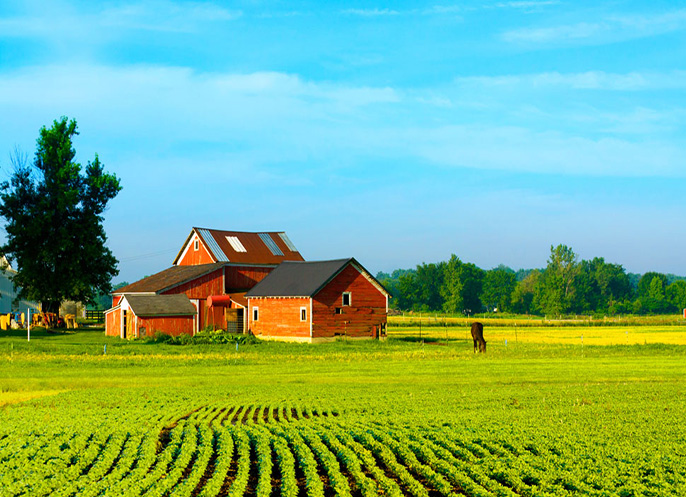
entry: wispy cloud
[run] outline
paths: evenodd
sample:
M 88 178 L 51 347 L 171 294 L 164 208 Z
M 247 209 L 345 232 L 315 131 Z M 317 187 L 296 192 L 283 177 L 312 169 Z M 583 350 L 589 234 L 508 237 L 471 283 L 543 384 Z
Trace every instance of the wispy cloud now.
M 344 14 L 355 15 L 359 16 L 368 17 L 395 16 L 399 15 L 400 11 L 395 10 L 391 9 L 381 9 L 375 8 L 373 9 L 346 9 L 341 12 Z
M 247 168 L 276 163 L 314 161 L 333 165 L 370 161 L 405 161 L 449 167 L 591 176 L 641 177 L 645 176 L 686 177 L 686 148 L 657 136 L 649 139 L 600 136 L 566 129 L 542 131 L 534 127 L 470 123 L 451 111 L 453 102 L 431 92 L 411 91 L 385 87 L 371 87 L 310 81 L 293 74 L 262 72 L 244 74 L 199 72 L 183 67 L 55 66 L 25 69 L 0 76 L 0 107 L 5 115 L 21 116 L 20 120 L 0 123 L 0 135 L 7 135 L 17 126 L 32 124 L 67 113 L 87 123 L 94 135 L 116 136 L 134 150 L 141 146 L 168 151 L 171 143 L 185 144 L 186 155 L 198 152 L 193 143 L 202 143 L 204 148 L 240 151 Z M 422 125 L 414 116 L 418 106 L 429 104 L 450 121 L 443 125 L 427 119 Z M 659 126 L 659 115 L 635 115 L 634 127 L 648 120 Z M 208 164 L 222 162 L 202 150 L 200 161 Z M 611 118 L 597 125 L 612 126 Z M 37 116 L 29 109 L 41 109 Z M 621 125 L 616 117 L 613 125 Z
M 550 26 L 520 28 L 507 31 L 502 34 L 502 39 L 507 42 L 541 45 L 545 44 L 582 42 L 587 43 L 605 43 L 657 35 L 679 30 L 686 29 L 686 8 L 658 14 L 640 14 L 617 16 L 606 16 L 602 20 Z
M 242 17 L 242 12 L 226 9 L 216 5 L 192 2 L 175 2 L 168 0 L 158 0 L 142 4 L 125 4 L 114 7 L 96 8 L 89 11 L 75 12 L 71 9 L 48 6 L 39 10 L 27 11 L 25 14 L 11 17 L 0 17 L 0 37 L 41 37 L 53 39 L 88 38 L 91 43 L 108 36 L 114 31 L 152 31 L 175 32 L 195 32 L 210 24 L 231 21 Z
M 493 6 L 500 8 L 508 8 L 519 9 L 532 10 L 559 4 L 560 2 L 557 0 L 521 0 L 517 1 L 498 2 Z
M 669 72 L 633 72 L 621 74 L 601 71 L 590 71 L 579 73 L 570 73 L 548 72 L 535 74 L 492 76 L 460 77 L 455 80 L 457 85 L 471 87 L 482 87 L 510 89 L 544 89 L 548 88 L 586 90 L 630 91 L 677 89 L 686 89 L 686 71 L 677 70 Z

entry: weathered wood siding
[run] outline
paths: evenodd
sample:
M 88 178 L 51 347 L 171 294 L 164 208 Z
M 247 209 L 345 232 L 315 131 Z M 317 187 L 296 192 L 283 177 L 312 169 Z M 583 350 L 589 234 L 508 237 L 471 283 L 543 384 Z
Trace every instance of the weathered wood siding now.
M 190 239 L 188 249 L 182 258 L 178 261 L 178 265 L 196 265 L 214 263 L 215 261 L 208 250 L 205 246 L 201 239 L 199 242 L 199 249 L 194 251 L 194 240 Z
M 225 289 L 227 293 L 234 291 L 241 290 L 241 291 L 250 289 L 267 276 L 275 267 L 249 267 L 227 266 L 225 269 Z
M 121 308 L 106 314 L 105 323 L 105 334 L 108 336 L 120 336 L 121 330 L 121 323 L 120 319 L 121 315 Z
M 376 337 L 380 326 L 387 322 L 386 301 L 386 295 L 380 291 L 362 274 L 353 265 L 349 265 L 313 297 L 313 338 L 327 338 L 344 335 L 351 337 Z M 351 306 L 342 306 L 342 296 L 344 292 L 351 292 Z M 336 313 L 337 308 L 341 309 L 341 314 Z
M 175 336 L 183 334 L 193 335 L 193 316 L 175 316 L 153 317 L 141 317 L 139 316 L 137 320 L 138 327 L 136 333 L 136 337 L 143 337 L 143 333 L 147 336 L 151 336 L 157 331 L 170 335 Z
M 110 307 L 116 307 L 120 302 L 122 298 L 122 295 L 114 295 L 113 298 L 112 306 Z
M 310 338 L 310 298 L 250 298 L 249 303 L 249 330 L 257 336 L 280 337 L 289 337 Z M 301 306 L 307 309 L 307 321 L 300 321 L 300 315 Z M 258 307 L 258 321 L 253 321 L 253 307 Z
M 223 276 L 222 268 L 203 276 L 195 279 L 191 281 L 175 287 L 162 293 L 163 294 L 176 294 L 185 293 L 191 299 L 205 299 L 211 295 L 221 295 L 224 293 Z

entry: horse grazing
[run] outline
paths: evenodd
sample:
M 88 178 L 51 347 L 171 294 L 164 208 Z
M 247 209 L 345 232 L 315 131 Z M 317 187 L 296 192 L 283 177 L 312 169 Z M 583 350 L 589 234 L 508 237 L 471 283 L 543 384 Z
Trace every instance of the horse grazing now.
M 479 322 L 474 322 L 471 326 L 471 332 L 474 344 L 474 352 L 477 353 L 477 345 L 479 352 L 486 352 L 486 342 L 483 336 L 483 324 Z

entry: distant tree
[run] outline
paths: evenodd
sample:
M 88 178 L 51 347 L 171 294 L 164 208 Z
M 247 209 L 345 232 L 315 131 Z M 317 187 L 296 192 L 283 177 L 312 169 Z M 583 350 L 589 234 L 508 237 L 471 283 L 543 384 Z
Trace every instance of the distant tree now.
M 489 310 L 496 308 L 501 312 L 509 310 L 512 296 L 516 285 L 516 277 L 514 272 L 501 268 L 497 268 L 486 272 L 484 280 L 483 292 L 481 300 Z
M 649 296 L 652 283 L 655 277 L 659 278 L 662 283 L 663 288 L 667 286 L 669 283 L 666 275 L 656 272 L 647 272 L 641 276 L 637 286 L 637 291 L 638 297 L 645 297 Z
M 395 269 L 392 273 L 378 272 L 375 278 L 388 290 L 392 297 L 389 303 L 390 307 L 398 309 L 403 308 L 411 308 L 411 305 L 406 307 L 401 307 L 402 300 L 399 287 L 400 281 L 400 277 L 409 274 L 414 274 L 415 271 L 411 269 Z
M 463 289 L 464 283 L 462 279 L 462 262 L 456 255 L 452 254 L 449 260 L 444 267 L 443 284 L 441 290 L 441 295 L 443 299 L 442 307 L 444 312 L 449 313 L 462 313 L 464 309 L 463 294 Z
M 445 312 L 450 313 L 464 313 L 468 314 L 478 312 L 482 309 L 481 296 L 483 287 L 484 271 L 471 263 L 463 263 L 456 255 L 452 254 L 450 260 L 443 265 L 444 272 L 443 283 L 441 290 L 441 295 L 443 299 L 442 307 Z
M 673 311 L 680 312 L 684 309 L 686 309 L 686 281 L 682 280 L 676 280 L 667 287 L 666 291 L 667 299 Z
M 533 270 L 521 281 L 517 283 L 511 297 L 511 307 L 514 312 L 521 314 L 537 314 L 540 310 L 535 301 L 535 297 L 539 290 L 542 284 L 542 272 L 539 270 Z
M 571 248 L 561 244 L 556 247 L 551 246 L 551 254 L 546 268 L 543 274 L 543 278 L 541 292 L 537 294 L 538 305 L 545 313 L 554 315 L 567 313 L 573 308 L 575 296 L 575 283 L 580 271 L 580 267 L 576 255 Z
M 614 313 L 617 309 L 617 303 L 630 299 L 632 294 L 631 285 L 628 276 L 621 265 L 606 263 L 604 259 L 597 257 L 590 261 L 581 261 L 578 275 L 575 285 L 575 296 L 573 309 L 578 312 L 592 311 Z
M 44 311 L 56 312 L 63 300 L 72 300 L 93 304 L 98 292 L 109 293 L 111 278 L 118 273 L 116 260 L 105 244 L 107 239 L 103 226 L 103 213 L 108 203 L 121 189 L 119 180 L 115 175 L 106 173 L 97 155 L 92 163 L 88 162 L 83 175 L 81 165 L 74 161 L 75 153 L 71 139 L 78 134 L 76 121 L 64 117 L 49 128 L 41 128 L 32 167 L 20 158 L 13 160 L 14 171 L 9 182 L 0 183 L 0 214 L 6 221 L 7 240 L 0 251 L 12 261 L 17 272 L 12 281 L 20 289 L 19 298 L 42 302 Z

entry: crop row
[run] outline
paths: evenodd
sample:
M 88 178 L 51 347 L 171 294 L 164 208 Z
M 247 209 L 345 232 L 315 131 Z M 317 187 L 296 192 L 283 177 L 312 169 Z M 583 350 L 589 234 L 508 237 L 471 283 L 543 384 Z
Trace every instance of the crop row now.
M 209 404 L 175 416 L 166 415 L 156 418 L 152 429 L 108 431 L 89 426 L 85 430 L 26 433 L 22 439 L 6 436 L 0 437 L 0 495 L 116 496 L 201 497 L 220 496 L 295 497 L 306 495 L 312 497 L 369 497 L 377 495 L 424 497 L 463 495 L 481 497 L 505 497 L 551 495 L 605 495 L 616 494 L 675 495 L 685 488 L 683 472 L 657 467 L 642 468 L 642 474 L 632 477 L 625 472 L 618 454 L 612 469 L 589 449 L 584 460 L 574 464 L 574 455 L 562 444 L 474 437 L 466 430 L 451 426 L 421 427 L 316 414 L 313 410 L 279 405 L 230 407 Z M 588 471 L 582 464 L 596 465 L 596 471 Z M 320 417 L 317 423 L 305 422 Z

